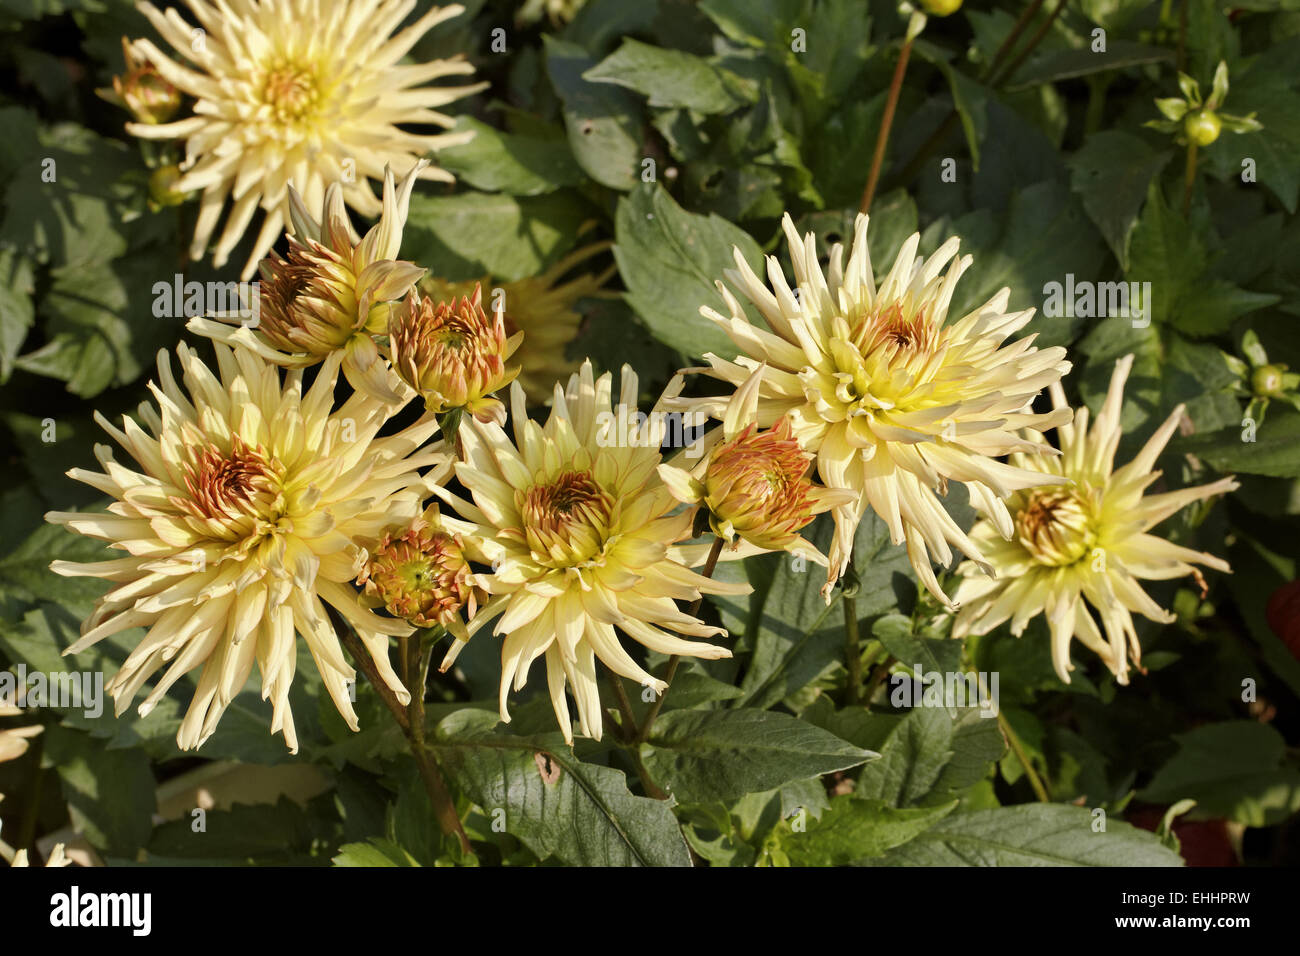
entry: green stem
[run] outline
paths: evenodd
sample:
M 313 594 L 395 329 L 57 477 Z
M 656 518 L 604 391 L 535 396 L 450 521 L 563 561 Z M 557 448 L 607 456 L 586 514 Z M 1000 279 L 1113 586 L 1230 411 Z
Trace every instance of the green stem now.
M 845 655 L 848 674 L 847 691 L 847 701 L 851 706 L 860 702 L 861 671 L 861 653 L 859 645 L 860 637 L 856 607 L 856 595 L 850 596 L 846 591 L 843 601 L 843 607 L 845 638 Z
M 415 675 L 417 681 L 406 684 L 412 695 L 409 704 L 404 707 L 380 675 L 366 648 L 349 627 L 337 628 L 343 644 L 350 652 L 357 666 L 377 692 L 404 733 L 442 832 L 456 837 L 464 854 L 474 855 L 452 798 L 436 760 L 427 748 L 424 729 L 424 692 L 430 655 L 424 653 L 421 639 L 405 638 L 398 642 L 402 657 L 398 664 L 406 675 Z
M 1003 712 L 999 709 L 997 718 L 999 726 L 1005 738 L 1022 766 L 1038 800 L 1045 803 L 1051 802 L 1045 787 L 1027 755 L 1019 738 L 1010 725 Z
M 1192 196 L 1195 187 L 1198 145 L 1193 142 L 1189 142 L 1187 153 L 1185 172 L 1183 202 L 1182 209 L 1184 217 L 1189 216 Z
M 1053 24 L 1068 4 L 1068 0 L 1059 0 L 1048 19 L 1040 26 L 1017 56 L 991 77 L 990 84 L 995 87 L 1002 85 L 1012 78 L 1017 70 L 1046 35 Z

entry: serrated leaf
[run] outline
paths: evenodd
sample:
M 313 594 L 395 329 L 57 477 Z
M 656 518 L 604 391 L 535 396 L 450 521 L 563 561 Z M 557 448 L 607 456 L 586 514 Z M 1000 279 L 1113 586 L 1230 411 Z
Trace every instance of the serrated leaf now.
M 1093 815 L 1087 808 L 1050 804 L 1016 806 L 951 815 L 870 865 L 888 866 L 1182 866 L 1182 858 L 1162 845 L 1155 835 L 1113 819 L 1107 819 L 1105 832 L 1093 832 Z
M 1174 737 L 1180 749 L 1157 772 L 1149 785 L 1137 795 L 1145 802 L 1168 804 L 1187 798 L 1195 800 L 1200 811 L 1255 827 L 1277 824 L 1300 808 L 1300 770 L 1282 766 L 1287 741 L 1272 727 L 1249 720 L 1236 720 L 1202 726 Z
M 725 113 L 754 100 L 757 95 L 751 84 L 750 96 L 744 95 L 744 86 L 740 78 L 714 65 L 705 59 L 683 51 L 661 48 L 628 37 L 615 52 L 582 74 L 582 78 L 591 82 L 616 84 L 646 96 L 650 106 L 661 108 L 686 108 L 702 114 Z
M 856 766 L 877 755 L 852 745 L 815 726 L 783 713 L 754 710 L 728 710 L 707 712 L 679 711 L 661 714 L 655 724 L 643 759 L 656 782 L 680 801 L 689 803 L 730 802 L 749 793 L 774 789 L 791 781 Z
M 703 216 L 684 211 L 657 183 L 639 188 L 619 201 L 616 217 L 615 259 L 628 290 L 628 301 L 659 340 L 693 357 L 712 351 L 731 358 L 738 350 L 728 337 L 710 321 L 699 314 L 700 307 L 708 305 L 727 315 L 725 304 L 715 285 L 727 270 L 734 269 L 733 247 L 737 247 L 750 266 L 761 271 L 762 251 L 748 234 L 716 215 Z M 763 326 L 756 313 L 751 313 L 751 321 Z
M 877 800 L 859 799 L 849 795 L 835 797 L 819 819 L 805 821 L 806 830 L 796 832 L 788 820 L 774 831 L 768 845 L 774 856 L 779 853 L 792 866 L 843 866 L 879 857 L 888 851 L 913 839 L 950 813 L 958 805 L 954 801 L 939 807 L 904 809 L 893 808 Z
M 45 730 L 43 761 L 57 770 L 73 825 L 98 849 L 114 854 L 133 857 L 148 841 L 156 808 L 155 783 L 148 756 L 140 749 L 108 749 L 87 734 L 55 725 Z
M 561 136 L 552 138 L 503 132 L 467 115 L 457 119 L 456 131 L 474 131 L 474 138 L 465 144 L 442 149 L 438 155 L 439 164 L 474 188 L 518 196 L 540 195 L 561 187 L 577 185 L 583 181 L 583 173 L 576 163 L 565 139 Z
M 580 47 L 545 36 L 547 70 L 552 84 L 563 103 L 563 115 L 572 152 L 579 165 L 598 183 L 620 191 L 632 189 L 640 180 L 640 162 L 645 153 L 640 132 L 641 110 L 637 97 L 612 84 L 591 82 L 582 77 L 597 62 Z
M 1128 268 L 1130 238 L 1152 180 L 1170 160 L 1173 151 L 1153 149 L 1142 137 L 1120 130 L 1107 130 L 1090 135 L 1083 147 L 1070 160 L 1072 189 L 1080 195 L 1085 210 L 1101 232 L 1123 268 Z
M 571 246 L 579 226 L 589 214 L 580 201 L 567 192 L 531 197 L 469 193 L 446 197 L 433 197 L 416 193 L 411 200 L 409 217 L 404 231 L 402 257 L 419 263 L 436 274 L 449 279 L 481 279 L 485 274 L 505 282 L 536 275 L 560 259 Z M 484 299 L 490 298 L 490 290 L 484 290 Z
M 518 736 L 497 732 L 498 715 L 478 710 L 462 710 L 441 720 L 430 743 L 449 778 L 489 815 L 502 809 L 506 830 L 541 858 L 555 857 L 571 865 L 598 866 L 648 865 L 653 866 L 690 866 L 690 860 L 683 837 L 667 802 L 631 795 L 619 770 L 580 761 L 559 734 Z M 663 714 L 659 721 L 669 720 L 673 715 Z

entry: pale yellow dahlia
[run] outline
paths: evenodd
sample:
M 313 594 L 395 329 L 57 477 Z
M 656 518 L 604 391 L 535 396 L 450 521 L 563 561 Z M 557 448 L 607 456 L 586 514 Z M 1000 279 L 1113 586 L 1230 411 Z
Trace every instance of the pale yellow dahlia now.
M 583 316 L 573 308 L 580 299 L 614 295 L 601 288 L 616 269 L 611 265 L 597 274 L 583 273 L 563 282 L 563 277 L 580 264 L 610 248 L 610 242 L 596 242 L 577 249 L 539 275 L 508 282 L 498 282 L 487 275 L 479 280 L 453 282 L 428 275 L 417 284 L 421 292 L 436 301 L 447 301 L 472 295 L 476 286 L 483 287 L 485 300 L 484 308 L 493 313 L 502 312 L 507 334 L 523 332 L 525 336 L 513 359 L 520 365 L 519 380 L 531 402 L 540 404 L 549 399 L 555 383 L 567 379 L 578 367 L 578 362 L 567 357 L 567 348 L 578 335 Z
M 1033 617 L 1045 612 L 1051 629 L 1053 666 L 1062 681 L 1069 683 L 1071 638 L 1076 637 L 1100 656 L 1122 685 L 1128 683 L 1129 657 L 1139 667 L 1141 650 L 1131 615 L 1136 612 L 1158 623 L 1171 623 L 1176 616 L 1162 609 L 1139 585 L 1141 579 L 1161 580 L 1191 575 L 1204 592 L 1205 584 L 1193 562 L 1228 573 L 1231 567 L 1218 557 L 1176 545 L 1148 531 L 1186 506 L 1239 487 L 1231 476 L 1203 485 L 1144 497 L 1144 491 L 1162 476 L 1152 468 L 1184 416 L 1184 406 L 1178 405 L 1130 463 L 1114 470 L 1113 461 L 1121 436 L 1120 421 L 1124 385 L 1133 361 L 1131 354 L 1117 363 L 1105 401 L 1090 430 L 1088 408 L 1078 408 L 1072 425 L 1057 426 L 1061 456 L 1015 455 L 1016 464 L 1067 480 L 1068 485 L 1017 492 L 1007 503 L 1008 513 L 986 514 L 970 533 L 999 575 L 992 581 L 967 562 L 958 569 L 965 576 L 954 598 L 962 605 L 954 623 L 953 636 L 985 633 L 1010 618 L 1012 632 L 1018 636 Z M 1063 390 L 1055 383 L 1050 390 L 1056 408 L 1067 408 Z M 1102 624 L 1099 629 L 1089 604 Z
M 759 366 L 739 388 L 728 403 L 721 427 L 709 436 L 712 450 L 689 471 L 677 464 L 661 464 L 658 471 L 676 498 L 684 503 L 705 506 L 713 532 L 737 549 L 743 539 L 763 551 L 786 550 L 826 566 L 827 558 L 797 533 L 818 515 L 836 505 L 857 502 L 857 493 L 842 489 L 827 489 L 813 484 L 809 474 L 813 457 L 794 439 L 788 418 L 781 417 L 770 430 L 759 431 L 755 423 L 760 382 L 766 367 Z
M 386 334 L 393 302 L 402 298 L 426 270 L 410 262 L 397 260 L 415 179 L 427 163 L 419 161 L 398 185 L 390 168 L 385 168 L 381 219 L 360 239 L 353 230 L 338 183 L 326 188 L 320 222 L 313 218 L 293 186 L 289 191 L 294 234 L 289 237 L 289 254 L 284 258 L 273 252 L 261 262 L 255 321 L 229 314 L 220 321 L 198 316 L 186 323 L 190 331 L 230 345 L 246 347 L 272 362 L 289 367 L 308 367 L 337 351 L 344 352 L 342 371 L 353 387 L 389 403 L 403 404 L 413 396 L 392 373 L 373 336 Z
M 304 389 L 301 370 L 284 373 L 247 350 L 216 344 L 217 375 L 183 344 L 178 347 L 184 389 L 174 378 L 167 353 L 159 353 L 158 382 L 149 384 L 159 407 L 141 404 L 138 423 L 126 416 L 120 430 L 97 414 L 97 420 L 134 459 L 136 469 L 117 463 L 109 446 L 95 447 L 103 472 L 74 469 L 68 474 L 115 498 L 106 514 L 50 512 L 46 519 L 108 542 L 127 556 L 90 565 L 56 561 L 51 568 L 62 575 L 102 577 L 115 583 L 82 626 L 82 637 L 64 652 L 76 653 L 110 635 L 139 625 L 149 630 L 108 685 L 120 715 L 155 671 L 167 669 L 139 709 L 146 715 L 181 676 L 199 666 L 198 687 L 176 738 L 182 750 L 197 747 L 213 733 L 226 706 L 244 688 L 255 660 L 262 676 L 262 693 L 274 706 L 272 732 L 282 731 L 290 750 L 297 746 L 288 696 L 296 665 L 296 633 L 306 641 L 335 705 L 353 730 L 358 726 L 347 688 L 355 673 L 343 656 L 327 604 L 356 630 L 386 682 L 402 700 L 409 696 L 388 662 L 388 636 L 410 634 L 410 625 L 378 616 L 362 606 L 353 584 L 373 543 L 390 524 L 415 518 L 428 491 L 418 469 L 432 465 L 449 471 L 448 455 L 425 444 L 437 429 L 431 415 L 388 437 L 376 437 L 395 409 L 359 392 L 333 409 L 341 352 L 326 358 L 310 388 Z
M 651 415 L 637 428 L 638 378 L 630 367 L 623 367 L 620 394 L 615 400 L 610 373 L 594 378 L 591 362 L 585 362 L 564 388 L 556 384 L 551 413 L 544 427 L 528 419 L 523 390 L 516 382 L 511 389 L 514 441 L 496 424 L 473 420 L 459 429 L 464 448 L 455 472 L 472 497 L 472 503 L 437 488 L 476 529 L 482 559 L 494 568 L 482 581 L 492 597 L 471 623 L 470 633 L 499 614 L 494 633 L 503 636 L 500 717 L 508 722 L 507 696 L 524 686 L 531 662 L 545 654 L 551 700 L 566 740 L 572 741 L 566 681 L 576 702 L 581 733 L 599 740 L 603 729 L 596 670 L 597 659 L 614 672 L 662 693 L 666 685 L 643 669 L 621 645 L 618 631 L 653 651 L 711 659 L 731 656 L 726 647 L 682 639 L 678 634 L 706 637 L 726 633 L 679 610 L 674 601 L 692 601 L 702 593 L 747 593 L 748 586 L 719 583 L 689 569 L 704 560 L 707 546 L 681 546 L 691 534 L 692 514 L 676 501 L 657 473 L 664 430 L 663 416 Z M 441 667 L 446 671 L 465 642 L 456 640 Z
M 799 445 L 816 455 L 818 474 L 826 487 L 858 491 L 856 502 L 835 507 L 826 596 L 849 563 L 856 527 L 868 507 L 886 523 L 894 544 L 904 543 L 917 576 L 940 601 L 949 603 L 932 570 L 930 552 L 945 566 L 953 559 L 949 543 L 983 564 L 977 545 L 956 524 L 939 501 L 951 480 L 965 483 L 973 501 L 1000 510 L 998 499 L 1020 489 L 1065 479 L 997 461 L 995 456 L 1041 448 L 1018 434 L 1021 429 L 1041 430 L 1069 420 L 1069 409 L 1039 416 L 1030 409 L 1035 396 L 1069 369 L 1064 348 L 1035 348 L 1032 335 L 1004 345 L 1004 340 L 1031 320 L 1033 309 L 1007 314 L 1008 289 L 951 323 L 947 312 L 957 281 L 972 262 L 970 255 L 955 259 L 959 240 L 952 237 L 930 258 L 917 257 L 919 233 L 908 238 L 884 281 L 876 282 L 868 253 L 866 215 L 859 215 L 847 266 L 840 243 L 831 248 L 828 272 L 819 266 L 812 233 L 801 240 L 788 214 L 783 222 L 798 287 L 790 289 L 775 257 L 767 259 L 770 291 L 735 250 L 737 269 L 726 276 L 757 308 L 771 330 L 750 324 L 737 298 L 719 281 L 730 317 L 704 306 L 700 311 L 727 332 L 741 353 L 733 362 L 708 353 L 708 374 L 739 387 L 759 364 L 767 364 L 760 388 L 756 423 L 762 429 L 786 415 Z M 676 405 L 723 417 L 726 398 L 682 399 Z
M 294 183 L 312 209 L 320 207 L 327 184 L 341 183 L 345 202 L 364 216 L 375 217 L 381 208 L 368 180 L 381 178 L 387 165 L 404 172 L 430 151 L 468 141 L 467 133 L 412 133 L 403 126 L 450 128 L 455 120 L 436 109 L 486 87 L 485 83 L 456 87 L 423 85 L 440 77 L 471 74 L 474 68 L 462 56 L 415 65 L 400 62 L 423 35 L 437 24 L 464 12 L 461 6 L 434 7 L 407 28 L 394 32 L 417 5 L 414 0 L 185 0 L 198 23 L 190 24 L 172 8 L 163 13 L 146 1 L 137 7 L 185 63 L 172 58 L 147 39 L 134 40 L 132 50 L 179 90 L 196 100 L 192 115 L 166 124 L 127 124 L 129 133 L 150 140 L 185 140 L 186 158 L 177 190 L 204 192 L 189 255 L 201 259 L 228 199 L 229 211 L 213 252 L 213 265 L 223 266 L 259 207 L 266 213 L 242 276 L 247 279 L 278 237 L 289 217 L 287 185 Z M 422 179 L 452 181 L 449 173 L 432 167 L 421 172 Z

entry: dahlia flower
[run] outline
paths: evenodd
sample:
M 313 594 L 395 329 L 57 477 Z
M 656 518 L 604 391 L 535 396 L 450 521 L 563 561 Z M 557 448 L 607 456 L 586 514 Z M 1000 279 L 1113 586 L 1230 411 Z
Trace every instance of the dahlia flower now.
M 413 522 L 387 531 L 374 547 L 357 580 L 363 590 L 362 604 L 386 607 L 389 613 L 418 627 L 442 626 L 456 638 L 470 639 L 460 614 L 472 619 L 477 609 L 479 587 L 467 560 L 462 532 L 473 530 L 473 526 L 441 515 L 435 503 Z
M 274 252 L 260 264 L 262 281 L 258 284 L 257 323 L 227 319 L 225 322 L 197 316 L 186 324 L 193 332 L 233 346 L 241 344 L 274 363 L 290 367 L 314 366 L 333 352 L 343 350 L 342 371 L 353 387 L 384 401 L 403 405 L 411 394 L 402 394 L 373 337 L 386 332 L 392 307 L 388 303 L 401 298 L 426 271 L 410 262 L 396 260 L 409 208 L 410 195 L 418 174 L 428 163 L 418 162 L 398 186 L 390 168 L 384 168 L 383 210 L 379 221 L 359 240 L 350 223 L 339 184 L 331 184 L 326 190 L 321 219 L 318 223 L 305 207 L 294 187 L 289 188 L 294 235 L 289 237 L 289 255 L 283 258 Z M 237 328 L 227 321 L 241 321 Z
M 1101 657 L 1121 685 L 1128 683 L 1129 657 L 1140 668 L 1140 646 L 1131 615 L 1136 612 L 1158 623 L 1171 623 L 1176 617 L 1163 609 L 1140 587 L 1140 579 L 1159 580 L 1191 575 L 1204 592 L 1205 583 L 1193 563 L 1230 573 L 1230 565 L 1215 556 L 1180 546 L 1148 531 L 1189 504 L 1238 488 L 1231 476 L 1203 485 L 1144 497 L 1144 491 L 1162 476 L 1153 467 L 1184 415 L 1184 406 L 1178 405 L 1131 462 L 1117 469 L 1112 466 L 1121 435 L 1119 423 L 1125 382 L 1134 359 L 1130 354 L 1117 363 L 1105 401 L 1090 430 L 1088 408 L 1078 408 L 1072 425 L 1057 426 L 1061 456 L 1015 455 L 1017 464 L 1068 480 L 1068 485 L 1017 492 L 1007 503 L 1008 513 L 986 514 L 970 533 L 999 575 L 995 581 L 980 575 L 966 562 L 957 569 L 964 577 L 954 598 L 962 605 L 954 623 L 953 635 L 983 634 L 1010 618 L 1012 632 L 1019 636 L 1032 618 L 1044 612 L 1050 624 L 1054 668 L 1063 682 L 1070 682 L 1069 644 L 1076 637 Z M 1058 383 L 1050 389 L 1056 408 L 1067 407 Z
M 692 512 L 681 508 L 658 475 L 664 418 L 651 414 L 642 428 L 628 435 L 616 427 L 616 417 L 637 415 L 638 378 L 630 367 L 624 367 L 616 406 L 610 373 L 595 378 L 588 360 L 564 387 L 555 385 L 552 411 L 544 427 L 528 419 L 523 390 L 516 382 L 511 390 L 514 441 L 496 423 L 473 420 L 459 431 L 464 447 L 455 474 L 471 494 L 472 503 L 441 488 L 434 490 L 475 526 L 480 559 L 493 565 L 494 573 L 483 580 L 491 597 L 471 623 L 470 634 L 499 614 L 494 633 L 503 635 L 500 718 L 508 722 L 507 693 L 524 687 L 531 662 L 545 654 L 551 700 L 566 741 L 573 737 L 565 684 L 571 686 L 582 734 L 599 740 L 603 727 L 596 672 L 597 659 L 615 673 L 662 692 L 667 685 L 644 670 L 621 645 L 617 630 L 653 651 L 711 659 L 730 657 L 728 648 L 677 636 L 707 637 L 726 633 L 679 610 L 674 601 L 692 601 L 702 593 L 746 593 L 749 586 L 713 581 L 689 569 L 704 560 L 707 546 L 681 546 L 691 534 Z M 441 667 L 449 668 L 465 642 L 456 640 Z
M 825 565 L 827 559 L 797 532 L 835 504 L 855 502 L 858 496 L 851 491 L 826 489 L 813 484 L 808 475 L 813 457 L 793 438 L 788 418 L 781 417 L 770 430 L 758 431 L 754 421 L 757 411 L 758 390 L 765 368 L 759 367 L 736 392 L 727 406 L 720 434 L 710 436 L 716 443 L 710 454 L 689 472 L 673 464 L 660 464 L 658 472 L 676 498 L 685 503 L 706 506 L 712 531 L 736 548 L 742 539 L 765 551 L 790 551 Z
M 182 675 L 201 666 L 196 691 L 176 737 L 182 750 L 197 747 L 213 733 L 224 710 L 246 684 L 255 660 L 262 676 L 262 697 L 273 702 L 272 732 L 282 732 L 291 751 L 298 747 L 288 697 L 296 665 L 296 633 L 305 640 L 335 705 L 353 730 L 358 726 L 347 688 L 355 673 L 344 658 L 326 604 L 355 629 L 388 684 L 401 699 L 410 698 L 388 662 L 388 636 L 410 634 L 410 625 L 376 615 L 362 606 L 352 585 L 372 545 L 386 527 L 417 514 L 428 489 L 417 468 L 449 465 L 446 454 L 424 445 L 437 429 L 431 415 L 388 437 L 376 437 L 394 409 L 359 392 L 331 411 L 342 353 L 327 356 L 310 388 L 304 390 L 301 370 L 284 373 L 247 350 L 216 343 L 216 375 L 184 344 L 177 348 L 185 389 L 174 379 L 167 352 L 159 355 L 157 383 L 149 383 L 158 405 L 140 406 L 141 425 L 127 416 L 120 430 L 98 415 L 98 421 L 136 462 L 136 469 L 117 463 L 109 446 L 96 446 L 103 472 L 74 469 L 68 474 L 115 498 L 106 514 L 52 512 L 45 517 L 127 553 L 119 559 L 87 564 L 56 561 L 50 567 L 60 575 L 100 577 L 114 582 L 65 654 L 76 653 L 112 634 L 142 625 L 148 630 L 108 685 L 120 715 L 155 671 L 167 669 L 139 709 L 144 716 Z
M 1070 420 L 1068 408 L 1040 416 L 1029 407 L 1037 393 L 1069 370 L 1064 348 L 1035 348 L 1032 335 L 1004 345 L 1006 338 L 1030 321 L 1033 309 L 1007 314 L 1008 289 L 956 321 L 948 322 L 948 309 L 957 281 L 971 263 L 971 256 L 955 258 L 959 242 L 954 236 L 928 259 L 916 256 L 919 233 L 908 238 L 883 282 L 876 283 L 867 249 L 867 216 L 859 214 L 847 267 L 839 243 L 831 249 L 828 273 L 822 274 L 811 233 L 801 240 L 788 214 L 783 220 L 798 289 L 790 289 L 775 257 L 768 257 L 769 292 L 736 249 L 737 269 L 726 276 L 755 305 L 771 329 L 754 326 L 725 284 L 717 283 L 731 315 L 705 307 L 700 312 L 720 326 L 742 352 L 733 362 L 708 353 L 709 368 L 695 369 L 739 387 L 758 366 L 766 364 L 760 387 L 756 423 L 762 429 L 787 416 L 795 440 L 816 457 L 818 475 L 826 487 L 857 491 L 857 501 L 833 507 L 834 529 L 825 595 L 849 564 L 856 527 L 869 506 L 884 520 L 894 544 L 905 543 L 912 566 L 931 594 L 950 605 L 932 570 L 930 551 L 945 565 L 952 560 L 951 543 L 984 567 L 978 546 L 956 524 L 939 501 L 950 481 L 964 482 L 973 501 L 998 511 L 997 499 L 1024 488 L 1066 479 L 995 460 L 997 455 L 1042 449 L 1018 433 L 1022 429 L 1041 430 Z M 726 397 L 682 399 L 675 405 L 724 416 Z
M 186 0 L 200 30 L 170 8 L 165 14 L 147 1 L 137 6 L 184 63 L 163 52 L 147 38 L 133 41 L 133 51 L 178 89 L 196 100 L 191 116 L 164 124 L 127 123 L 128 133 L 150 140 L 184 140 L 186 150 L 185 173 L 177 188 L 204 191 L 190 251 L 191 258 L 202 258 L 228 200 L 231 205 L 213 252 L 213 265 L 223 266 L 259 207 L 266 213 L 242 276 L 247 280 L 278 237 L 289 216 L 287 187 L 292 180 L 312 208 L 319 208 L 327 184 L 341 182 L 345 202 L 363 216 L 374 217 L 381 209 L 368 180 L 380 178 L 388 165 L 407 170 L 430 151 L 468 141 L 468 133 L 409 133 L 403 125 L 450 128 L 455 120 L 436 109 L 486 87 L 485 83 L 455 87 L 422 85 L 441 77 L 472 74 L 474 67 L 461 57 L 420 64 L 399 63 L 422 36 L 437 24 L 464 12 L 461 6 L 434 7 L 406 29 L 393 33 L 416 6 L 415 0 Z M 422 179 L 452 181 L 450 174 L 432 167 L 421 172 Z
M 490 320 L 481 306 L 481 289 L 476 285 L 472 298 L 438 302 L 413 294 L 394 312 L 389 325 L 389 346 L 394 372 L 423 398 L 428 409 L 438 415 L 461 408 L 481 420 L 504 424 L 506 415 L 503 403 L 491 396 L 511 382 L 518 373 L 518 366 L 506 366 L 524 334 L 519 332 L 507 338 L 502 312 L 496 312 Z
M 564 276 L 584 261 L 609 249 L 612 243 L 599 241 L 575 250 L 539 275 L 508 282 L 498 282 L 487 275 L 479 280 L 453 282 L 428 275 L 417 284 L 420 292 L 438 302 L 472 295 L 476 286 L 492 290 L 487 308 L 493 312 L 502 311 L 507 334 L 523 332 L 524 338 L 514 358 L 520 367 L 518 378 L 530 401 L 538 405 L 549 399 L 556 381 L 564 380 L 577 369 L 578 363 L 566 356 L 567 347 L 577 337 L 582 318 L 573 306 L 583 298 L 613 295 L 601 289 L 616 269 L 612 265 L 596 274 L 584 273 L 562 282 Z
M 123 54 L 126 68 L 124 73 L 113 78 L 111 89 L 100 89 L 95 91 L 102 99 L 128 110 L 140 123 L 149 124 L 163 123 L 170 119 L 181 106 L 182 98 L 179 91 L 159 73 L 156 67 L 141 56 L 124 37 L 122 41 Z

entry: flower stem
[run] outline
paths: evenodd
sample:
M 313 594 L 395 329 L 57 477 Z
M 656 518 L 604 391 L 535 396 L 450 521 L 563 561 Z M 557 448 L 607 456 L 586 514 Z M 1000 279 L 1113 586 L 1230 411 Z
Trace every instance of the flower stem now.
M 859 703 L 862 676 L 860 638 L 856 606 L 856 592 L 851 597 L 846 590 L 843 600 L 843 608 L 845 639 L 845 657 L 848 674 L 847 687 L 847 701 L 851 706 Z
M 887 144 L 902 86 L 914 39 L 910 32 L 904 41 L 894 72 L 888 94 L 869 173 L 860 204 L 860 212 L 864 214 L 869 212 L 876 190 L 886 151 Z
M 1046 803 L 1051 802 L 1043 783 L 1025 752 L 1023 745 L 1000 708 L 997 717 L 1000 729 L 1024 770 L 1038 801 Z
M 404 707 L 379 674 L 378 670 L 361 641 L 347 626 L 337 628 L 343 643 L 368 681 L 376 690 L 404 733 L 443 834 L 456 836 L 464 854 L 474 854 L 451 796 L 436 760 L 426 747 L 424 731 L 424 690 L 432 647 L 426 655 L 423 649 L 423 632 L 417 632 L 417 638 L 402 641 L 403 660 L 399 662 L 407 676 L 415 675 L 410 703 Z
M 1195 142 L 1189 142 L 1186 162 L 1182 211 L 1185 218 L 1189 215 L 1192 196 L 1194 189 L 1196 177 L 1197 157 L 1198 147 Z
M 644 742 L 648 737 L 654 722 L 662 708 L 679 664 L 680 659 L 678 655 L 672 655 L 669 659 L 664 677 L 665 683 L 669 685 L 656 699 L 652 704 L 641 727 L 636 733 L 633 739 L 636 744 Z M 724 542 L 722 538 L 715 537 L 702 572 L 702 577 L 711 578 L 716 568 Z M 688 612 L 691 617 L 697 616 L 703 601 L 703 593 L 693 603 Z

